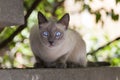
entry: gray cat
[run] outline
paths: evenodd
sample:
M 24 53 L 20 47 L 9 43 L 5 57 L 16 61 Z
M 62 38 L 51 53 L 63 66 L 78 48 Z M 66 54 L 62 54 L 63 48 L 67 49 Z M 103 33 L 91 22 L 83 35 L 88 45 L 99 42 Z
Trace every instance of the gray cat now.
M 67 66 L 67 62 L 70 63 L 74 63 L 79 65 L 83 67 L 85 67 L 87 66 L 86 51 L 86 47 L 85 43 L 81 37 L 77 32 L 73 30 L 68 28 L 69 22 L 69 15 L 67 12 L 60 20 L 56 21 L 48 21 L 44 15 L 40 12 L 38 12 L 38 26 L 32 28 L 30 32 L 30 42 L 31 48 L 35 57 L 36 61 L 35 65 L 33 66 L 38 67 L 58 67 L 66 68 Z

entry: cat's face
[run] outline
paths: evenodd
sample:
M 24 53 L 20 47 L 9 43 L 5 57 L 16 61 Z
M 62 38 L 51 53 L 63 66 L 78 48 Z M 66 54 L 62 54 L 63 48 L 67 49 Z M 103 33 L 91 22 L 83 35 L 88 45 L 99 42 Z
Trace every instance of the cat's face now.
M 47 23 L 43 23 L 45 24 L 40 25 L 40 33 L 42 44 L 49 47 L 53 47 L 60 44 L 64 39 L 65 35 L 65 31 L 66 33 L 65 28 L 62 27 L 63 25 L 55 23 L 49 22 Z
M 42 40 L 40 40 L 43 45 L 47 47 L 53 47 L 60 46 L 58 45 L 62 43 L 62 41 L 64 41 L 66 31 L 68 26 L 69 20 L 69 15 L 67 14 L 62 17 L 59 21 L 55 22 L 47 21 L 47 20 L 43 14 L 39 12 L 38 15 L 39 28 L 40 34 L 40 39 Z

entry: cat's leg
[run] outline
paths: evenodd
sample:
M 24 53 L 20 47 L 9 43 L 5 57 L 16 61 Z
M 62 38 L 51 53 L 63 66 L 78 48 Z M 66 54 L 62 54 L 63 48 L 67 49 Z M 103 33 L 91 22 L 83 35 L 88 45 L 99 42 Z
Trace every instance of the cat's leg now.
M 34 68 L 44 68 L 45 67 L 44 64 L 43 60 L 42 60 L 37 56 L 35 56 L 36 62 L 34 65 Z
M 59 58 L 56 62 L 56 68 L 67 68 L 67 63 L 66 62 L 69 55 L 68 54 L 68 53 L 64 55 Z
M 80 68 L 86 66 L 86 60 L 84 59 L 87 59 L 83 57 L 85 56 L 82 56 L 76 52 L 74 51 L 75 52 L 71 52 L 71 54 L 68 58 L 67 63 L 67 67 L 70 68 Z
M 67 54 L 66 54 L 62 56 L 55 61 L 50 63 L 45 63 L 47 68 L 67 68 L 67 64 L 66 63 L 68 56 Z
M 69 61 L 67 63 L 67 67 L 70 68 L 78 68 L 87 67 L 87 61 L 83 60 L 84 61 L 80 60 L 78 61 L 80 62 L 75 63 L 77 62 Z M 82 58 L 81 57 L 81 59 L 82 59 Z
M 72 62 L 67 62 L 67 68 L 80 68 L 83 67 L 78 64 L 73 62 Z
M 86 48 L 85 50 L 83 46 L 83 48 L 81 47 L 80 49 L 80 44 L 79 44 L 76 46 L 75 47 L 73 50 L 73 52 L 72 50 L 69 57 L 68 58 L 68 62 L 67 60 L 68 64 L 68 67 L 72 68 L 75 67 L 86 67 L 87 65 L 87 61 L 86 52 Z

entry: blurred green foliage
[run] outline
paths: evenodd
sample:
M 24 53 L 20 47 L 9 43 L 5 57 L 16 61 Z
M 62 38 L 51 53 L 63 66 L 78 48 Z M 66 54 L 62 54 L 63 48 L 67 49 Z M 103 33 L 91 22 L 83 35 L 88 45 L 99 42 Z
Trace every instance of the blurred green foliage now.
M 1 53 L 4 53 L 4 56 L 1 56 L 0 59 L 1 67 L 4 68 L 11 68 L 16 67 L 18 68 L 33 67 L 34 60 L 33 55 L 30 48 L 29 39 L 29 32 L 32 26 L 37 25 L 37 12 L 40 11 L 44 14 L 49 18 L 55 16 L 58 18 L 60 18 L 65 12 L 65 11 L 63 6 L 59 6 L 55 11 L 55 15 L 51 14 L 54 10 L 55 4 L 63 0 L 42 0 L 40 4 L 38 6 L 32 13 L 28 20 L 27 27 L 15 37 L 14 37 L 13 41 L 11 41 L 7 47 L 8 49 Z M 91 61 L 107 61 L 111 63 L 111 66 L 120 66 L 120 40 L 118 40 L 111 44 L 100 50 L 95 54 L 93 55 L 88 55 L 92 57 Z M 17 27 L 15 26 L 10 26 L 12 27 L 7 27 L 1 32 L 0 33 L 0 42 L 1 42 L 6 39 L 15 31 Z M 27 9 L 28 10 L 34 1 L 35 0 L 24 0 L 24 11 L 25 13 Z M 111 14 L 111 18 L 116 21 L 119 19 L 119 15 L 114 13 L 114 10 L 111 10 L 111 12 L 106 12 L 107 15 Z M 101 16 L 102 16 L 99 11 L 95 12 L 94 11 L 94 15 L 96 15 L 96 23 L 101 20 Z M 93 44 L 94 45 L 98 43 L 99 41 L 99 40 L 95 35 L 91 36 L 91 41 Z M 84 4 L 83 6 L 83 10 L 87 9 L 92 15 L 93 13 L 89 5 L 88 4 Z M 98 48 L 97 44 L 96 46 L 91 46 L 90 51 L 93 51 Z M 104 35 L 103 39 L 107 42 L 109 41 L 109 37 L 108 39 L 107 35 Z M 120 0 L 116 0 L 116 3 L 120 2 Z
M 107 46 L 101 50 L 100 50 L 95 54 L 96 60 L 97 61 L 102 61 L 100 60 L 105 61 L 112 63 L 111 64 L 111 66 L 120 66 L 120 40 L 116 41 Z

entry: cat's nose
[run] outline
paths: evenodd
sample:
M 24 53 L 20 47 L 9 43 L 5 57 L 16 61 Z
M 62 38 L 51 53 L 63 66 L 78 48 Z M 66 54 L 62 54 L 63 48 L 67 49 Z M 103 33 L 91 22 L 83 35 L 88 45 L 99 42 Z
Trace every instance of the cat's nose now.
M 50 44 L 53 44 L 55 42 L 53 41 L 49 41 Z

